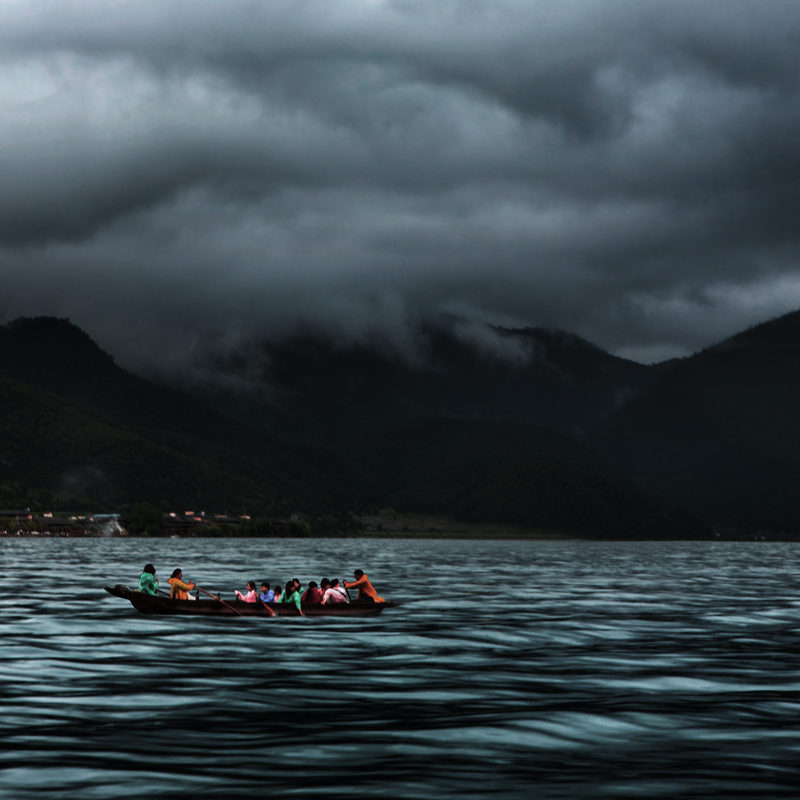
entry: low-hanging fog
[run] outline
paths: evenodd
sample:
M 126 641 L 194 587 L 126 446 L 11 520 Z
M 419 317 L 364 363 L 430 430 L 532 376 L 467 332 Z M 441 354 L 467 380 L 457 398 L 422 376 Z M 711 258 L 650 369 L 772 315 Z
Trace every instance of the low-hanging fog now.
M 692 351 L 752 324 L 800 306 L 800 138 L 800 7 L 795 1 L 503 0 L 272 0 L 268 3 L 0 0 L 0 321 L 42 314 L 70 317 L 127 367 L 157 371 L 187 369 L 209 351 L 246 348 L 249 341 L 311 327 L 345 339 L 377 335 L 402 347 L 420 318 L 444 315 L 511 326 L 551 326 L 570 330 L 620 355 L 648 362 Z

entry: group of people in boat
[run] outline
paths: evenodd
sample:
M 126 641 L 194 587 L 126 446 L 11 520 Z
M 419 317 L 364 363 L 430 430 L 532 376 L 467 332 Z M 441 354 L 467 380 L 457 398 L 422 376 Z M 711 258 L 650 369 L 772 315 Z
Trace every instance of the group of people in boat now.
M 367 575 L 358 568 L 354 573 L 355 580 L 350 582 L 335 579 L 322 578 L 319 584 L 312 580 L 305 589 L 297 578 L 287 582 L 284 588 L 277 586 L 273 589 L 267 581 L 261 582 L 259 592 L 256 588 L 256 582 L 248 581 L 246 592 L 234 591 L 238 600 L 250 603 L 293 603 L 302 615 L 302 605 L 315 604 L 331 604 L 353 602 L 385 602 L 384 598 L 378 596 Z M 176 567 L 168 581 L 170 588 L 169 596 L 173 599 L 186 600 L 197 599 L 200 591 L 194 582 L 183 580 L 182 570 Z M 159 583 L 155 576 L 156 570 L 152 564 L 146 564 L 139 580 L 138 591 L 152 595 L 167 593 L 159 588 Z M 356 600 L 351 600 L 347 590 L 358 589 Z M 195 596 L 190 593 L 197 589 Z

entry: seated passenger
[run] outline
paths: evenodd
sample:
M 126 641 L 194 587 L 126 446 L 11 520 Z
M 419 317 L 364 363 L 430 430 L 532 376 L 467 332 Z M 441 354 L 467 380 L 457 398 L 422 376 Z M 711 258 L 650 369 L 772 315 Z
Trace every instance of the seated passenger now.
M 324 593 L 322 601 L 323 604 L 334 603 L 347 603 L 348 599 L 346 593 L 339 583 L 338 579 L 334 579 Z
M 146 564 L 142 573 L 139 579 L 138 591 L 152 595 L 157 595 L 158 581 L 155 577 L 155 567 L 151 564 Z
M 364 574 L 362 570 L 358 569 L 354 573 L 356 580 L 349 583 L 345 581 L 344 584 L 345 588 L 358 588 L 358 593 L 357 602 L 385 602 L 384 598 L 378 596 L 374 588 L 369 581 L 368 576 Z
M 301 593 L 296 589 L 293 581 L 289 581 L 286 585 L 285 590 L 280 601 L 282 603 L 294 603 L 299 613 L 303 616 L 305 616 L 302 611 L 301 605 L 302 597 Z
M 274 590 L 274 602 L 282 602 L 281 598 L 282 597 L 281 590 L 281 589 L 278 585 Z
M 302 596 L 302 603 L 321 603 L 322 599 L 322 593 L 315 581 L 309 581 L 309 587 Z
M 257 602 L 256 585 L 254 581 L 249 581 L 247 585 L 248 594 L 244 595 L 238 590 L 235 590 L 236 597 L 244 602 L 253 603 Z
M 322 578 L 320 584 L 320 590 L 323 595 L 330 585 L 330 580 L 327 578 Z
M 260 599 L 265 603 L 274 602 L 275 598 L 275 594 L 270 588 L 270 584 L 267 582 L 262 582 L 261 587 Z
M 189 594 L 190 590 L 195 588 L 196 585 L 192 582 L 186 583 L 182 581 L 182 569 L 176 568 L 168 581 L 171 587 L 170 594 L 170 598 L 183 600 L 192 599 Z

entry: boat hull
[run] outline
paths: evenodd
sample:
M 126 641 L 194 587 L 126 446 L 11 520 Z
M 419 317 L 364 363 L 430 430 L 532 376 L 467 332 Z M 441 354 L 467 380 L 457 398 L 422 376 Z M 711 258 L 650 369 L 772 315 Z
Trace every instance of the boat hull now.
M 128 587 L 119 584 L 113 587 L 105 587 L 106 592 L 114 596 L 129 600 L 135 609 L 143 614 L 209 616 L 223 616 L 236 617 L 238 611 L 242 616 L 271 617 L 263 602 L 249 603 L 238 600 L 226 600 L 227 605 L 214 599 L 180 600 L 162 596 L 155 596 L 132 590 Z M 387 608 L 397 607 L 398 604 L 389 601 L 382 603 L 361 602 L 330 604 L 303 604 L 303 613 L 309 617 L 325 616 L 332 617 L 376 616 Z M 294 604 L 268 603 L 265 605 L 281 617 L 301 617 Z

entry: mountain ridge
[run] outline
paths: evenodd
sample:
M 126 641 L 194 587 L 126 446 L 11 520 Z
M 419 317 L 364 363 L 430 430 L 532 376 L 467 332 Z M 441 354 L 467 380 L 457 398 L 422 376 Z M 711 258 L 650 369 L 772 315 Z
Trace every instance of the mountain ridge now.
M 0 432 L 9 456 L 0 463 L 0 498 L 5 506 L 18 505 L 23 492 L 36 503 L 55 498 L 128 505 L 140 499 L 163 504 L 208 504 L 260 514 L 285 514 L 294 509 L 313 514 L 364 510 L 374 504 L 448 512 L 458 517 L 486 522 L 494 520 L 607 538 L 654 537 L 706 538 L 711 533 L 703 523 L 613 475 L 598 458 L 558 433 L 522 423 L 428 418 L 401 421 L 402 430 L 386 426 L 326 447 L 287 442 L 225 417 L 175 389 L 161 387 L 122 370 L 91 341 L 66 321 L 28 319 L 0 330 Z M 83 475 L 82 499 L 65 484 L 64 475 Z M 395 465 L 386 470 L 379 451 L 392 439 Z M 57 357 L 60 371 L 54 376 L 48 368 Z M 77 347 L 71 360 L 68 343 Z M 48 391 L 20 376 L 57 391 Z
M 800 503 L 797 498 L 800 481 L 800 417 L 795 410 L 800 389 L 800 312 L 792 312 L 739 333 L 668 366 L 647 391 L 610 416 L 588 435 L 586 440 L 598 453 L 649 489 L 692 510 L 716 524 L 753 529 L 800 530 Z
M 414 352 L 406 352 L 384 340 L 340 342 L 311 330 L 261 343 L 210 361 L 210 368 L 231 375 L 243 375 L 262 389 L 236 401 L 227 389 L 178 383 L 205 400 L 210 405 L 250 424 L 298 441 L 329 442 L 376 426 L 424 416 L 506 420 L 538 425 L 572 436 L 586 432 L 628 399 L 644 390 L 657 376 L 658 368 L 622 359 L 569 332 L 546 328 L 505 328 L 497 326 L 468 324 L 454 318 L 444 318 L 420 324 L 413 332 Z
M 553 431 L 564 453 L 580 441 L 596 461 L 595 470 L 610 480 L 635 485 L 716 525 L 749 530 L 800 531 L 800 419 L 796 409 L 800 388 L 800 311 L 753 326 L 690 356 L 649 366 L 626 362 L 571 334 L 542 328 L 514 329 L 434 327 L 421 340 L 430 358 L 426 363 L 398 363 L 396 353 L 363 343 L 344 346 L 311 336 L 287 340 L 271 353 L 272 376 L 285 377 L 284 394 L 291 409 L 274 417 L 276 434 L 222 415 L 197 398 L 125 372 L 84 333 L 67 321 L 22 319 L 0 329 L 0 375 L 26 381 L 74 401 L 96 416 L 171 452 L 211 464 L 228 474 L 269 487 L 262 497 L 278 494 L 314 507 L 357 508 L 373 502 L 430 507 L 423 484 L 397 469 L 385 471 L 374 447 L 365 449 L 364 440 L 392 439 L 391 429 L 407 424 L 410 440 L 424 431 L 434 417 L 440 433 L 456 422 L 492 422 L 497 458 L 517 467 L 529 487 L 542 480 L 544 439 L 521 427 L 518 437 L 536 443 L 537 458 L 519 459 L 503 425 L 513 423 Z M 484 446 L 478 426 L 472 428 L 474 453 L 444 449 L 431 459 L 464 480 L 476 497 L 483 491 L 461 468 Z M 429 477 L 442 490 L 436 502 L 461 515 L 482 513 L 457 502 L 450 487 Z M 482 479 L 502 495 L 502 480 L 492 464 L 481 461 Z M 416 461 L 419 474 L 426 475 L 425 441 L 418 441 L 416 451 L 398 455 Z M 334 429 L 322 437 L 302 427 L 309 421 L 323 430 L 330 420 Z M 531 498 L 522 505 L 532 520 L 537 512 Z M 484 510 L 493 506 L 488 488 L 481 503 Z M 550 475 L 561 469 L 555 462 L 547 462 Z M 510 469 L 503 480 L 517 481 Z M 572 460 L 571 475 L 580 470 Z

